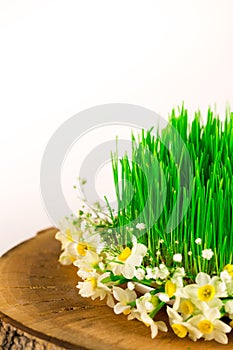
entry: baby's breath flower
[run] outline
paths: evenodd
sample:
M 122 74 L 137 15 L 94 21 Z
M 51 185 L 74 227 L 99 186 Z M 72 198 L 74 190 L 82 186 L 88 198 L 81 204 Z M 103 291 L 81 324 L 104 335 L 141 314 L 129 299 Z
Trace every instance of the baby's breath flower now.
M 206 249 L 202 251 L 202 258 L 209 260 L 211 259 L 214 254 L 212 250 L 213 249 Z
M 127 288 L 130 290 L 134 290 L 135 288 L 135 284 L 133 282 L 129 281 L 127 284 Z
M 182 260 L 182 255 L 178 253 L 179 254 L 174 254 L 173 257 L 173 261 L 176 262 L 180 263 Z
M 139 269 L 135 269 L 135 277 L 139 280 L 143 280 L 145 276 L 145 271 L 141 268 L 137 268 Z
M 197 245 L 201 245 L 202 243 L 202 239 L 201 238 L 197 238 L 195 241 L 195 242 Z
M 188 254 L 190 257 L 192 255 L 192 251 L 189 251 Z
M 145 223 L 138 223 L 136 226 L 136 227 L 138 230 L 142 230 L 146 228 L 146 227 Z

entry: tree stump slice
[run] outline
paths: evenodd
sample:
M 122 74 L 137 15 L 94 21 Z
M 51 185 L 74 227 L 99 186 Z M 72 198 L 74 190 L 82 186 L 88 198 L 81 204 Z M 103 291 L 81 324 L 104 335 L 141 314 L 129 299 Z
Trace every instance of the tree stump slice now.
M 0 348 L 5 350 L 10 349 L 61 350 L 66 349 L 121 350 L 138 349 L 149 350 L 153 349 L 162 350 L 168 350 L 222 349 L 233 349 L 233 335 L 229 334 L 229 345 L 221 345 L 213 341 L 207 342 L 200 340 L 194 344 L 189 338 L 181 339 L 177 338 L 169 328 L 169 333 L 160 332 L 156 339 L 151 339 L 149 329 L 136 320 L 130 321 L 123 315 L 115 315 L 112 309 L 106 306 L 104 301 L 87 299 L 79 296 L 78 291 L 75 287 L 78 281 L 78 277 L 74 266 L 64 267 L 59 264 L 58 259 L 60 252 L 60 243 L 54 239 L 57 229 L 52 228 L 39 232 L 35 238 L 23 243 L 6 253 L 0 260 Z M 168 324 L 165 312 L 161 311 L 157 319 L 162 319 Z

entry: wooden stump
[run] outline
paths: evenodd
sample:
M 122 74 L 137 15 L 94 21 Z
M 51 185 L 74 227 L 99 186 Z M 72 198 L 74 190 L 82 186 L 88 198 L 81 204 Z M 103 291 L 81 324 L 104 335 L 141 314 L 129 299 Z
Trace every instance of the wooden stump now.
M 124 315 L 115 315 L 112 309 L 108 308 L 105 303 L 98 300 L 94 302 L 90 299 L 82 298 L 78 295 L 78 291 L 75 287 L 78 281 L 75 266 L 65 267 L 58 264 L 58 257 L 60 253 L 60 243 L 54 239 L 56 229 L 52 228 L 41 232 L 34 238 L 21 244 L 4 255 L 0 260 L 0 349 L 30 349 L 43 350 L 73 349 L 118 350 L 139 349 L 148 350 L 155 349 L 159 350 L 196 349 L 233 349 L 233 336 L 229 335 L 229 345 L 221 345 L 213 341 L 209 342 L 199 341 L 195 343 L 187 338 L 181 340 L 174 335 L 170 329 L 168 334 L 160 332 L 157 338 L 153 340 L 150 337 L 150 330 L 138 321 L 128 321 Z M 162 311 L 158 316 L 167 322 L 167 317 Z

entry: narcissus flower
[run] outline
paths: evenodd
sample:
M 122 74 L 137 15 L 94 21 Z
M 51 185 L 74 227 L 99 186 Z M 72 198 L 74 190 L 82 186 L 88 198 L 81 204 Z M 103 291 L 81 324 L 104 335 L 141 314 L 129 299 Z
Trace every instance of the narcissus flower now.
M 137 295 L 135 291 L 127 288 L 128 289 L 123 289 L 119 287 L 114 286 L 113 289 L 113 294 L 114 298 L 119 302 L 114 306 L 114 312 L 117 314 L 123 313 L 126 315 L 130 313 L 131 305 L 129 304 L 136 301 Z
M 187 335 L 194 341 L 198 340 L 202 335 L 202 333 L 195 327 L 191 324 L 185 321 L 184 320 L 182 316 L 172 308 L 168 306 L 167 307 L 167 313 L 169 318 L 169 322 L 174 332 L 178 337 L 183 338 Z
M 188 322 L 198 329 L 202 334 L 202 337 L 206 340 L 211 340 L 213 339 L 218 342 L 222 344 L 226 344 L 228 343 L 228 339 L 225 333 L 229 333 L 231 331 L 231 327 L 225 323 L 220 320 L 221 316 L 221 314 L 218 308 L 209 308 L 204 311 L 203 314 L 198 315 L 191 318 Z

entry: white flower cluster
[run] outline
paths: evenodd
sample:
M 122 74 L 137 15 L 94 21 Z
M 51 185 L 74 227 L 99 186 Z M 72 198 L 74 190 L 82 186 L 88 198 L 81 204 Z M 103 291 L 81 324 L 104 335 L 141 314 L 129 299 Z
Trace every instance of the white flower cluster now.
M 63 229 L 55 236 L 61 242 L 63 251 L 60 256 L 60 262 L 65 265 L 73 263 L 78 269 L 77 273 L 81 280 L 77 286 L 82 297 L 106 299 L 107 305 L 113 308 L 116 314 L 124 313 L 129 320 L 136 319 L 143 322 L 146 326 L 150 326 L 152 338 L 156 337 L 158 330 L 167 332 L 167 325 L 162 321 L 154 321 L 155 316 L 161 308 L 167 305 L 167 312 L 171 328 L 178 337 L 183 338 L 187 335 L 194 341 L 200 338 L 207 340 L 213 340 L 225 345 L 228 341 L 226 334 L 230 332 L 233 325 L 233 321 L 227 324 L 220 319 L 225 315 L 233 320 L 233 265 L 228 264 L 218 276 L 211 277 L 205 273 L 201 272 L 196 276 L 195 283 L 190 283 L 183 267 L 179 266 L 182 262 L 182 255 L 178 253 L 174 254 L 173 259 L 175 267 L 171 268 L 162 263 L 157 266 L 146 266 L 145 259 L 148 263 L 147 247 L 140 243 L 133 235 L 131 244 L 125 247 L 121 246 L 111 249 L 102 242 L 100 234 L 83 220 L 78 225 L 68 221 Z M 206 249 L 202 251 L 203 259 L 211 260 L 213 253 L 210 249 Z M 138 224 L 136 230 L 144 230 L 144 224 Z M 200 239 L 196 239 L 196 244 L 201 244 Z M 123 288 L 121 285 L 127 283 L 127 288 Z M 144 294 L 139 295 L 139 291 Z

